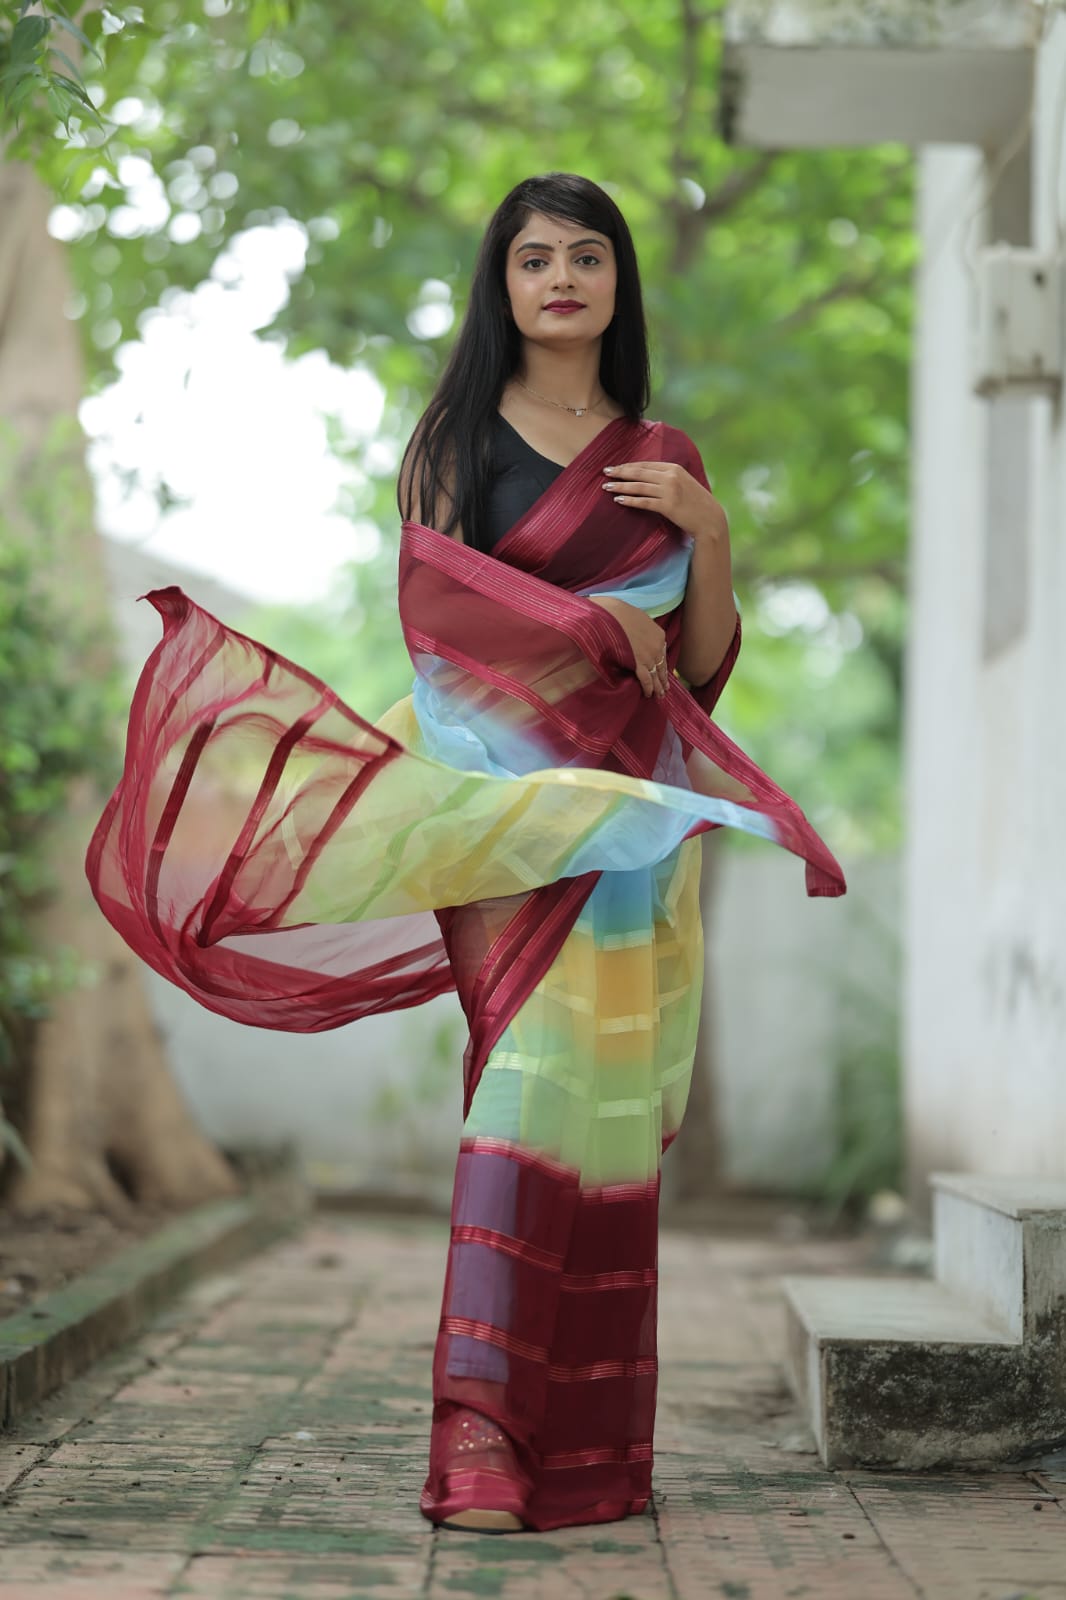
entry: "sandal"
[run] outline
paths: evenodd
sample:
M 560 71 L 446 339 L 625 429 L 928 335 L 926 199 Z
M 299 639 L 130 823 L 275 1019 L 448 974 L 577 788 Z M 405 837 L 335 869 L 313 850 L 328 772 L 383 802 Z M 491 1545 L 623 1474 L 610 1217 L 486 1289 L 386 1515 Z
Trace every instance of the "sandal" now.
M 456 1531 L 502 1534 L 524 1531 L 522 1514 L 529 1487 L 516 1459 L 513 1444 L 499 1425 L 481 1413 L 459 1406 L 440 1426 L 444 1430 L 440 1444 L 446 1464 L 441 1476 L 445 1491 L 436 1507 L 423 1506 L 437 1526 Z

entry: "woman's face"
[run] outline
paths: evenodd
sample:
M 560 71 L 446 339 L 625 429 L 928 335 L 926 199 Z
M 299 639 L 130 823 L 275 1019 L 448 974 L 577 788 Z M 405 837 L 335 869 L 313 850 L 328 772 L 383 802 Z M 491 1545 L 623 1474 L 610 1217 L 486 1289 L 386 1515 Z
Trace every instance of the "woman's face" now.
M 510 243 L 506 260 L 505 288 L 518 331 L 527 339 L 549 346 L 566 346 L 599 338 L 614 314 L 617 273 L 612 243 L 605 235 L 588 226 L 554 219 L 535 212 Z

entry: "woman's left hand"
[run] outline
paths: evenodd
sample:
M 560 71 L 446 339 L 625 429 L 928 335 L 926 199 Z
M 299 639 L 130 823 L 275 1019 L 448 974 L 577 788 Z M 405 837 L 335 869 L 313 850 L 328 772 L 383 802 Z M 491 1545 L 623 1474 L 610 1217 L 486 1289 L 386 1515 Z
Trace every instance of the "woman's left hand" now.
M 725 536 L 728 532 L 728 523 L 724 509 L 714 496 L 686 468 L 675 462 L 639 461 L 603 468 L 607 481 L 602 486 L 603 491 L 613 493 L 618 503 L 658 512 L 695 539 L 707 534 Z

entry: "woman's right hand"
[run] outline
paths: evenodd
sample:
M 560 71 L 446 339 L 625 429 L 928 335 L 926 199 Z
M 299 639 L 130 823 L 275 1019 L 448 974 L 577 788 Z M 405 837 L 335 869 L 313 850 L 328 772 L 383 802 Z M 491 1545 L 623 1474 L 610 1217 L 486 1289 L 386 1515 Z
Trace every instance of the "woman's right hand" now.
M 636 675 L 646 697 L 656 696 L 660 698 L 666 693 L 669 675 L 666 659 L 666 639 L 663 629 L 641 609 L 625 601 L 610 596 L 589 596 L 590 600 L 609 612 L 619 622 L 626 634 L 634 654 Z

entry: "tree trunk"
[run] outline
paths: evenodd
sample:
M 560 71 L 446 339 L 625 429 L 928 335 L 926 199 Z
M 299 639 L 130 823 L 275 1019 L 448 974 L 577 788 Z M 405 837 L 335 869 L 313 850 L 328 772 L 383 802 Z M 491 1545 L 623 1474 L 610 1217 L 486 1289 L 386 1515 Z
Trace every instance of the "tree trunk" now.
M 34 926 L 36 947 L 47 953 L 66 947 L 99 973 L 96 984 L 61 994 L 34 1033 L 19 1095 L 21 1132 L 33 1160 L 32 1170 L 14 1176 L 7 1198 L 18 1209 L 37 1210 L 59 1205 L 121 1212 L 138 1199 L 182 1206 L 237 1191 L 238 1182 L 221 1154 L 196 1126 L 172 1077 L 150 1012 L 141 965 L 97 911 L 82 868 L 88 837 L 105 799 L 87 781 L 73 786 L 66 815 L 40 843 L 56 887 Z M 33 527 L 33 497 L 24 493 L 44 444 L 64 418 L 74 423 L 85 386 L 79 328 L 64 312 L 71 290 L 64 250 L 46 230 L 52 199 L 29 166 L 0 161 L 0 418 L 15 430 L 18 463 L 10 481 L 0 484 L 0 521 L 44 548 L 43 529 Z M 110 634 L 102 549 L 88 516 L 59 530 L 63 548 L 49 550 L 43 578 L 60 607 Z M 61 470 L 91 506 L 82 438 L 75 424 Z

